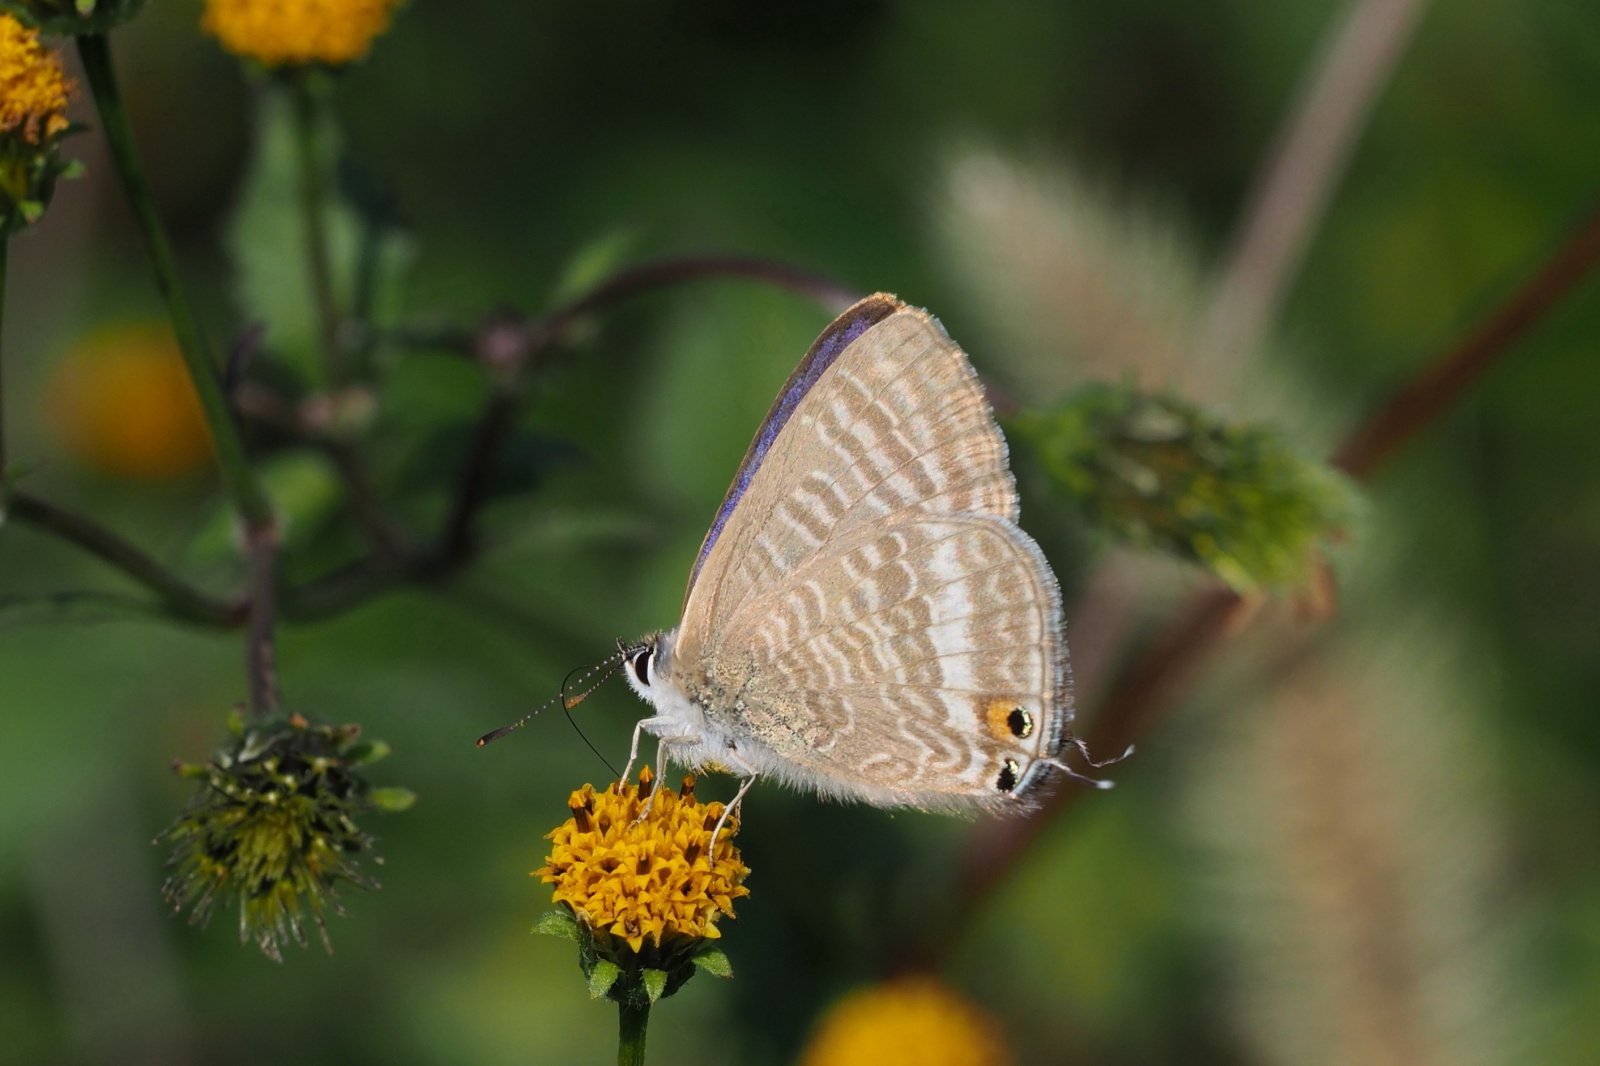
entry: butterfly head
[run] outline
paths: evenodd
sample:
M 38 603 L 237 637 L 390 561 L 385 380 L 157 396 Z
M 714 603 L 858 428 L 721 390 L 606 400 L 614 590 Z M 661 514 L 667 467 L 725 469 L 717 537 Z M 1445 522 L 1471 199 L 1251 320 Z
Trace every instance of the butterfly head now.
M 648 702 L 653 702 L 652 693 L 665 672 L 664 657 L 670 653 L 672 634 L 657 632 L 648 635 L 630 644 L 619 644 L 619 653 L 622 660 L 623 672 L 631 688 Z

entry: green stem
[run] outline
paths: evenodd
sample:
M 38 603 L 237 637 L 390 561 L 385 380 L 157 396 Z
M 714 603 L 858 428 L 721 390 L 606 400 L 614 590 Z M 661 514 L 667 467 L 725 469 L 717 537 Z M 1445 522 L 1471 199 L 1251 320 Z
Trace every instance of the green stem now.
M 619 1004 L 619 1035 L 618 1066 L 641 1066 L 644 1062 L 647 1027 L 650 1007 L 646 1004 L 637 1007 L 626 1001 Z
M 326 213 L 324 171 L 318 143 L 319 108 L 311 72 L 302 70 L 293 77 L 292 85 L 302 213 L 304 220 L 309 279 L 318 318 L 324 362 L 332 383 L 342 384 L 346 376 L 340 333 L 340 316 L 334 295 Z
M 5 446 L 4 417 L 4 391 L 3 376 L 0 376 L 0 519 L 3 517 L 8 486 L 5 480 L 7 459 Z M 9 238 L 0 238 L 0 340 L 3 340 L 3 326 Z
M 179 347 L 185 359 L 211 433 L 226 492 L 248 527 L 265 527 L 271 523 L 271 507 L 246 458 L 242 440 L 227 403 L 215 365 L 184 290 L 167 235 L 156 209 L 139 157 L 114 74 L 108 41 L 103 34 L 84 34 L 77 38 L 79 52 L 117 172 L 147 246 L 159 289 L 166 304 Z

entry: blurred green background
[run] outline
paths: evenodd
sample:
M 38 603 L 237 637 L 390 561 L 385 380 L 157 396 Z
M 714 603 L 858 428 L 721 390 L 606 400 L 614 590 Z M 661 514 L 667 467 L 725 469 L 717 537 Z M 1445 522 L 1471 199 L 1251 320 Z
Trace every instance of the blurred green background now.
M 1260 680 L 1244 647 L 1118 774 L 1120 789 L 1079 802 L 952 946 L 945 977 L 1001 1021 L 1023 1063 L 1589 1063 L 1600 1060 L 1600 308 L 1590 284 L 1554 313 L 1477 391 L 1381 473 L 1349 556 L 1343 613 L 1306 674 Z M 111 617 L 50 624 L 13 612 L 0 626 L 0 1063 L 563 1063 L 609 1061 L 615 1013 L 587 1000 L 569 943 L 527 935 L 549 892 L 530 878 L 571 789 L 609 774 L 557 717 L 482 752 L 471 741 L 549 697 L 568 669 L 604 657 L 616 639 L 675 624 L 684 579 L 707 522 L 772 396 L 829 315 L 796 295 L 731 280 L 662 291 L 609 312 L 541 378 L 521 418 L 536 491 L 489 510 L 484 558 L 447 589 L 399 593 L 280 637 L 287 704 L 389 740 L 397 751 L 372 776 L 419 792 L 412 812 L 370 819 L 385 858 L 381 892 L 347 894 L 331 958 L 315 946 L 276 965 L 238 943 L 226 913 L 203 932 L 164 912 L 156 835 L 188 798 L 167 761 L 204 758 L 244 689 L 239 638 Z M 761 254 L 930 308 L 997 381 L 1025 379 L 948 232 L 950 160 L 968 150 L 1084 173 L 1112 199 L 1157 205 L 1209 263 L 1220 255 L 1280 114 L 1339 6 L 1328 2 L 733 0 L 585 3 L 412 0 L 335 98 L 348 148 L 399 204 L 416 260 L 399 296 L 403 320 L 469 325 L 496 309 L 546 310 L 586 262 L 719 250 Z M 1307 441 L 1325 442 L 1478 320 L 1549 252 L 1600 191 L 1600 9 L 1586 0 L 1463 0 L 1431 6 L 1377 107 L 1296 283 L 1262 373 L 1293 380 Z M 763 784 L 750 797 L 742 840 L 752 892 L 724 939 L 737 979 L 696 981 L 654 1013 L 652 1062 L 790 1063 L 828 1002 L 893 967 L 899 946 L 952 889 L 968 821 L 834 806 Z M 62 188 L 43 226 L 13 245 L 5 344 L 11 457 L 39 464 L 28 487 L 89 512 L 219 588 L 233 571 L 209 481 L 117 478 L 75 459 L 48 397 L 60 365 L 90 335 L 162 314 L 97 134 L 68 142 L 91 174 Z M 240 329 L 226 229 L 247 172 L 261 89 L 199 32 L 193 0 L 154 0 L 113 43 L 156 191 L 214 339 Z M 383 433 L 420 425 L 450 455 L 485 386 L 461 360 L 427 352 L 393 356 L 372 451 L 387 484 L 403 485 L 417 459 Z M 115 574 L 30 529 L 0 528 L 0 595 L 121 586 Z M 1024 513 L 1073 599 L 1105 551 L 1037 490 L 1023 456 Z M 593 742 L 616 759 L 642 707 L 614 683 L 576 712 Z M 1155 568 L 1122 630 L 1131 646 L 1191 577 Z M 342 556 L 305 528 L 300 574 Z M 419 490 L 404 513 L 422 529 L 441 501 Z

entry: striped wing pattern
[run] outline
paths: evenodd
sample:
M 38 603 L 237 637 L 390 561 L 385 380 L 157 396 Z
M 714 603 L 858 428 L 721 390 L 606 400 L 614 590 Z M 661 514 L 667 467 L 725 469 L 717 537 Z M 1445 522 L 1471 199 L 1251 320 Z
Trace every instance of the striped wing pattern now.
M 1021 707 L 1035 723 L 1059 721 L 1059 611 L 1055 584 L 1037 550 L 1001 518 L 975 515 L 890 522 L 868 526 L 800 568 L 772 593 L 752 600 L 730 628 L 740 639 L 725 645 L 728 664 L 754 663 L 740 718 L 755 737 L 816 775 L 847 775 L 860 790 L 913 795 L 920 806 L 940 806 L 942 793 L 961 792 L 1000 799 L 993 784 L 1007 757 L 1037 757 L 1054 739 L 1043 729 L 1018 739 L 1007 726 L 1007 714 Z
M 719 727 L 769 747 L 798 782 L 876 802 L 945 806 L 964 797 L 993 800 L 995 774 L 1007 759 L 1052 755 L 1068 711 L 1058 595 L 1053 577 L 1034 543 L 1015 525 L 1017 502 L 1003 439 L 965 354 L 927 313 L 902 306 L 854 340 L 800 400 L 737 501 L 691 584 L 672 665 L 676 681 Z M 994 708 L 1003 706 L 1030 714 L 1028 736 L 1000 735 Z

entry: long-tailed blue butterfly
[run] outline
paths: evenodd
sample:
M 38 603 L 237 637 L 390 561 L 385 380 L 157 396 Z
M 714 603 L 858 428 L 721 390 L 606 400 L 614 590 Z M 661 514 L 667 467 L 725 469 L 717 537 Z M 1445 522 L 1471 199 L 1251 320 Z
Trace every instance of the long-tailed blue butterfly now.
M 880 805 L 951 809 L 1017 809 L 1053 768 L 1095 785 L 1060 760 L 1073 712 L 1059 588 L 1043 553 L 1017 524 L 1018 502 L 1003 437 L 968 358 L 931 315 L 879 293 L 856 303 L 823 331 L 786 384 L 760 428 L 707 534 L 691 572 L 680 625 L 621 649 L 627 682 L 656 712 L 637 723 L 628 767 L 634 764 L 642 731 L 660 738 L 659 761 L 727 770 L 744 778 L 738 797 L 762 774 L 827 795 Z

